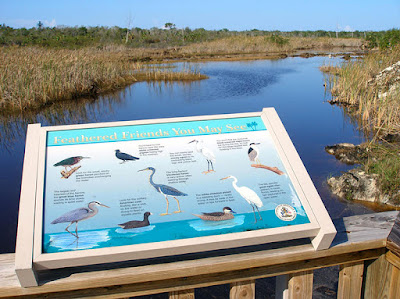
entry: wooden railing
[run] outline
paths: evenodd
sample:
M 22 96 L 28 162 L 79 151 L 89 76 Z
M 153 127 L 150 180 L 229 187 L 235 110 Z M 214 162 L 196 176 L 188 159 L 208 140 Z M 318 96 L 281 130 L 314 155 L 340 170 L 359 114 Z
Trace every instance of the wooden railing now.
M 338 265 L 340 266 L 337 298 L 400 298 L 400 219 L 398 211 L 371 214 L 348 217 L 336 220 L 335 225 L 338 233 L 331 247 L 327 250 L 315 251 L 309 242 L 299 242 L 280 244 L 272 244 L 255 248 L 244 248 L 230 252 L 219 252 L 196 257 L 186 256 L 179 260 L 157 261 L 149 261 L 145 264 L 127 265 L 122 264 L 112 267 L 93 267 L 82 269 L 60 269 L 41 273 L 39 277 L 40 287 L 21 288 L 14 271 L 14 254 L 0 254 L 0 297 L 20 297 L 78 298 L 87 297 L 120 298 L 169 292 L 169 298 L 194 298 L 194 289 L 230 283 L 230 298 L 255 298 L 255 280 L 262 278 L 276 276 L 276 298 L 312 298 L 313 286 L 313 270 Z

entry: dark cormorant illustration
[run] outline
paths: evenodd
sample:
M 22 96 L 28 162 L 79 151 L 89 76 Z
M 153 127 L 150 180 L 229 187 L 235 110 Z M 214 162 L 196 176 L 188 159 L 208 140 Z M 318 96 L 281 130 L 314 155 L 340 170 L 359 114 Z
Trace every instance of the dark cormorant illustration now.
M 149 212 L 145 212 L 144 214 L 144 218 L 142 221 L 138 220 L 129 221 L 118 225 L 119 226 L 124 229 L 131 229 L 143 227 L 151 225 L 150 224 L 148 217 L 153 214 Z

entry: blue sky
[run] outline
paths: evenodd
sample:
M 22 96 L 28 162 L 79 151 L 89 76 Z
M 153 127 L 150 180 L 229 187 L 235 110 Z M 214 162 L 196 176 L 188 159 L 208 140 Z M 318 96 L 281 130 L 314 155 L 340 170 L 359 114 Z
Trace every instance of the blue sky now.
M 400 0 L 337 0 L 333 1 L 321 0 L 289 0 L 273 1 L 267 0 L 261 1 L 249 0 L 245 1 L 225 0 L 180 1 L 176 0 L 160 1 L 153 0 L 131 1 L 123 0 L 107 1 L 103 0 L 37 1 L 18 0 L 10 1 L 0 0 L 0 24 L 5 24 L 12 27 L 25 27 L 29 28 L 35 26 L 39 20 L 51 27 L 59 25 L 76 26 L 114 26 L 127 27 L 130 14 L 132 19 L 131 26 L 144 28 L 161 27 L 168 22 L 174 23 L 178 28 L 187 27 L 194 28 L 242 30 L 254 29 L 291 31 L 292 30 L 336 30 L 337 26 L 341 30 L 385 30 L 395 28 L 400 28 Z

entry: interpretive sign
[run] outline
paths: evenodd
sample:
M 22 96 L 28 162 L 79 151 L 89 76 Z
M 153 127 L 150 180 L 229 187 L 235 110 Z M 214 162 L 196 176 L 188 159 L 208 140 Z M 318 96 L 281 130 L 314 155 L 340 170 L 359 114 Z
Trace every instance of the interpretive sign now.
M 28 131 L 21 200 L 16 257 L 16 271 L 23 286 L 36 285 L 35 270 L 86 265 L 221 249 L 310 237 L 316 250 L 329 247 L 336 231 L 306 171 L 274 109 L 268 108 L 262 112 L 239 114 L 65 126 L 59 127 L 42 127 L 32 124 Z

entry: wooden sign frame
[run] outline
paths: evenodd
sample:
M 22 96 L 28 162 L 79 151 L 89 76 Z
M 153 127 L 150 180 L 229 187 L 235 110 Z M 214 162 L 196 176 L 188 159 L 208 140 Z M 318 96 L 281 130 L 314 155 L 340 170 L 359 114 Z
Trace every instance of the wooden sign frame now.
M 310 237 L 315 250 L 321 250 L 329 247 L 336 233 L 335 228 L 300 158 L 274 108 L 264 108 L 262 112 L 161 119 L 105 123 L 47 127 L 43 127 L 39 124 L 28 125 L 21 192 L 15 266 L 16 272 L 22 287 L 37 286 L 36 272 L 45 269 L 51 269 L 117 262 L 214 250 L 268 243 Z M 43 233 L 45 178 L 47 133 L 57 131 L 143 125 L 233 119 L 250 117 L 260 117 L 266 129 L 269 133 L 287 174 L 309 219 L 309 223 L 239 232 L 190 238 L 121 246 L 48 253 L 43 252 Z

